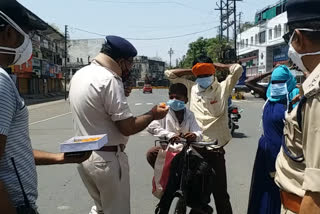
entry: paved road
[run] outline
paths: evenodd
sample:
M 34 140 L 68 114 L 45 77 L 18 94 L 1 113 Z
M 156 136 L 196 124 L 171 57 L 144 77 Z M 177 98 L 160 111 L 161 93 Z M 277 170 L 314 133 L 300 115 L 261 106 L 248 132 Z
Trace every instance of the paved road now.
M 236 134 L 236 137 L 226 147 L 227 155 L 228 181 L 231 200 L 235 214 L 241 214 L 245 213 L 247 202 L 251 172 L 258 140 L 260 133 L 258 129 L 261 115 L 262 101 L 251 98 L 246 101 L 239 101 L 234 103 L 244 109 L 240 123 L 240 128 Z M 92 202 L 78 175 L 75 165 L 66 165 L 62 166 L 44 166 L 38 167 L 39 193 L 38 205 L 40 213 L 49 214 L 86 214 L 89 212 Z M 48 104 L 33 105 L 29 107 L 30 113 L 30 132 L 34 148 L 57 152 L 59 147 L 59 143 L 73 136 L 72 120 L 68 103 L 62 101 L 58 101 Z M 144 131 L 131 137 L 129 142 L 127 151 L 130 161 L 132 210 L 132 214 L 152 214 L 157 201 L 151 194 L 151 183 L 152 171 L 145 159 L 145 154 L 148 148 L 152 146 L 155 138 Z M 149 110 L 153 105 L 167 100 L 167 90 L 155 90 L 153 94 L 144 94 L 140 91 L 136 89 L 129 98 L 129 103 L 134 114 L 139 115 Z

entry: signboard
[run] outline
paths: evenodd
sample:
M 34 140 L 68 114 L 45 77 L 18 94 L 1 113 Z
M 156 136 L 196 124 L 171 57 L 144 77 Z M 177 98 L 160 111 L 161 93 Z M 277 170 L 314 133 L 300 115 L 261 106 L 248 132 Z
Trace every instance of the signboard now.
M 33 58 L 32 61 L 33 68 L 34 67 L 40 68 L 41 66 L 40 60 L 35 58 Z
M 289 47 L 288 45 L 283 45 L 279 47 L 278 47 L 273 50 L 273 62 L 287 61 L 289 59 L 288 55 L 288 51 Z

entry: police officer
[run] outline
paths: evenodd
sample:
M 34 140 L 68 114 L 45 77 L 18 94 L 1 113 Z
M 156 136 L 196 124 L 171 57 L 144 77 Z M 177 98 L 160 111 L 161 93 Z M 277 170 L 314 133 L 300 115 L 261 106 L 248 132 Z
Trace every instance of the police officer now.
M 281 190 L 282 209 L 282 213 L 288 213 L 311 214 L 320 213 L 320 86 L 320 5 L 320 0 L 288 0 L 287 5 L 287 11 L 289 31 L 284 37 L 285 41 L 289 43 L 289 56 L 296 65 L 305 73 L 310 73 L 302 87 L 303 95 L 298 106 L 290 112 L 286 112 L 286 118 L 284 132 L 284 138 L 282 148 L 278 156 L 276 164 L 277 173 L 275 180 Z
M 128 157 L 124 151 L 130 135 L 133 135 L 143 130 L 154 120 L 158 120 L 164 118 L 168 111 L 168 107 L 155 106 L 152 110 L 141 116 L 134 117 L 130 109 L 126 98 L 129 94 L 130 90 L 125 91 L 124 86 L 130 75 L 130 71 L 133 65 L 133 59 L 137 54 L 135 47 L 128 41 L 123 38 L 116 36 L 107 36 L 100 52 L 95 58 L 91 64 L 79 70 L 74 76 L 71 82 L 70 95 L 70 99 L 71 109 L 74 121 L 76 135 L 80 136 L 85 135 L 107 134 L 109 143 L 98 151 L 93 153 L 89 160 L 80 165 L 78 169 L 81 177 L 89 193 L 94 200 L 95 206 L 93 206 L 90 213 L 109 214 L 130 214 L 130 193 Z

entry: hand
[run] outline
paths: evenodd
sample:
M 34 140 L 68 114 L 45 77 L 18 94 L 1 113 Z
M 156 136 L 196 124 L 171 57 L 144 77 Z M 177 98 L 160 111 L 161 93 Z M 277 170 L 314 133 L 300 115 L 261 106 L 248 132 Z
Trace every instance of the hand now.
M 164 106 L 156 105 L 158 106 L 154 106 L 151 111 L 151 113 L 153 117 L 154 120 L 159 120 L 164 118 L 167 114 L 169 110 L 169 107 L 168 106 Z
M 291 102 L 293 103 L 291 104 L 295 104 L 301 100 L 302 95 L 299 94 L 297 95 L 293 98 Z
M 195 142 L 197 138 L 196 134 L 192 133 L 187 133 L 183 135 L 183 138 L 187 140 L 189 142 Z
M 78 163 L 78 164 L 83 162 L 89 158 L 91 156 L 92 152 L 93 151 L 86 151 L 88 152 L 83 152 L 82 156 L 80 151 L 80 155 L 76 155 L 72 156 L 72 154 L 69 155 L 65 153 L 61 153 L 59 154 L 61 158 L 61 162 L 64 164 L 71 163 Z
M 127 97 L 129 97 L 132 91 L 132 87 L 125 87 L 124 90 L 126 98 Z
M 178 135 L 176 135 L 171 138 L 169 140 L 170 143 L 173 144 L 176 142 L 180 141 L 180 136 Z
M 232 65 L 227 64 L 217 63 L 213 63 L 214 67 L 215 65 L 216 70 L 229 70 L 231 66 Z

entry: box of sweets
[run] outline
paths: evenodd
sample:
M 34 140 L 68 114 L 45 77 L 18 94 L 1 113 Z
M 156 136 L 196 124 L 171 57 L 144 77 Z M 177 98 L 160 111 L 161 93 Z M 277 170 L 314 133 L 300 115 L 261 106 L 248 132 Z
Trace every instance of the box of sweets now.
M 60 144 L 60 152 L 65 153 L 81 152 L 86 151 L 93 151 L 101 149 L 104 146 L 108 143 L 108 138 L 106 134 L 102 135 L 82 136 L 74 137 Z

